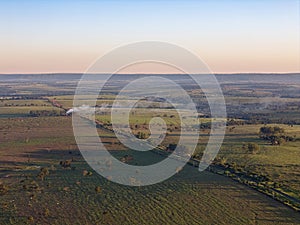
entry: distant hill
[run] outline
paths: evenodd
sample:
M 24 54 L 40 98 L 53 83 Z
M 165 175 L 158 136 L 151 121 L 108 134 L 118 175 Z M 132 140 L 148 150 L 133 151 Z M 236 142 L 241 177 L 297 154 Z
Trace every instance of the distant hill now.
M 262 82 L 281 83 L 300 82 L 300 73 L 237 73 L 233 74 L 215 74 L 218 81 L 222 83 L 225 82 L 233 82 L 237 81 L 242 82 Z M 22 81 L 20 80 L 37 82 L 66 81 L 79 81 L 83 74 L 77 73 L 53 73 L 51 74 L 0 74 L 0 81 L 6 81 L 10 80 L 11 81 L 15 80 Z M 113 79 L 123 80 L 137 78 L 145 76 L 145 74 L 119 74 Z M 171 75 L 173 79 L 178 80 L 187 78 L 187 76 L 183 74 L 146 74 L 153 76 L 161 76 L 170 78 Z M 201 74 L 198 75 L 201 76 Z

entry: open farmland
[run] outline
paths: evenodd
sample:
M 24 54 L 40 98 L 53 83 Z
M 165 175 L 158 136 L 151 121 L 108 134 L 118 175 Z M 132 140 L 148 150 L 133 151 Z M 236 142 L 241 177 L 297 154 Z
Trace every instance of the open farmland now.
M 173 177 L 161 183 L 145 187 L 126 187 L 111 182 L 94 172 L 84 160 L 78 150 L 73 134 L 72 117 L 65 115 L 66 110 L 73 108 L 74 81 L 46 82 L 41 85 L 36 85 L 40 92 L 22 93 L 9 92 L 0 99 L 0 192 L 1 196 L 0 224 L 300 224 L 300 216 L 291 201 L 280 201 L 252 186 L 233 178 L 238 175 L 240 180 L 250 177 L 264 178 L 256 183 L 258 187 L 264 185 L 288 196 L 296 202 L 300 200 L 300 169 L 299 164 L 300 126 L 298 113 L 299 105 L 297 98 L 293 98 L 289 93 L 298 93 L 297 77 L 291 75 L 291 82 L 273 79 L 275 84 L 245 84 L 242 77 L 238 80 L 224 76 L 219 77 L 224 93 L 228 111 L 228 121 L 224 143 L 211 169 L 199 174 L 198 169 L 189 165 Z M 111 129 L 110 107 L 123 81 L 119 80 L 112 83 L 97 100 L 96 105 L 90 104 L 88 96 L 83 96 L 82 104 L 99 109 L 94 117 L 98 123 L 98 132 L 101 140 L 114 157 L 120 160 L 131 158 L 127 163 L 134 165 L 147 165 L 163 160 L 164 157 L 153 152 L 139 152 L 131 150 L 119 143 Z M 168 150 L 168 146 L 177 143 L 180 136 L 180 120 L 175 110 L 171 108 L 158 109 L 155 101 L 142 100 L 152 107 L 132 109 L 129 119 L 131 131 L 137 136 L 141 133 L 150 134 L 149 123 L 153 117 L 161 117 L 167 125 L 167 135 L 160 147 L 160 151 Z M 199 107 L 199 112 L 200 137 L 193 157 L 196 161 L 201 158 L 209 137 L 211 124 L 215 121 L 210 118 L 202 92 L 186 82 L 186 89 L 193 97 Z M 266 126 L 277 126 L 284 129 L 284 135 L 294 138 L 290 141 L 279 144 L 273 144 L 259 136 L 260 128 Z M 19 85 L 18 80 L 5 84 L 6 90 L 16 90 Z M 249 143 L 256 143 L 260 148 L 254 153 L 246 149 Z M 54 109 L 58 114 L 33 114 L 29 111 L 41 111 L 52 112 Z M 178 83 L 182 78 L 175 76 Z M 285 91 L 288 86 L 290 92 Z M 212 170 L 217 167 L 217 172 Z M 192 135 L 187 138 L 193 139 Z
M 52 105 L 48 100 L 44 99 L 19 99 L 5 98 L 0 100 L 0 118 L 22 117 L 24 117 L 29 116 L 35 112 L 40 112 L 44 111 L 50 113 L 59 115 L 59 114 L 63 112 L 63 110 L 53 106 Z

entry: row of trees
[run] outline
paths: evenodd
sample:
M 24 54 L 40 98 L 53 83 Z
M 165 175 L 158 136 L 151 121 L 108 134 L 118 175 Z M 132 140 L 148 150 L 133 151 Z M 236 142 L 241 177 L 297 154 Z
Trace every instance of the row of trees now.
M 291 141 L 295 141 L 296 140 L 295 136 L 289 136 L 286 134 L 284 129 L 277 126 L 272 126 L 274 127 L 269 126 L 265 126 L 260 128 L 259 136 L 260 138 L 271 142 L 272 145 L 280 145 L 284 143 L 285 142 Z
M 55 116 L 61 116 L 65 114 L 63 111 L 53 110 L 31 110 L 29 113 L 30 116 L 35 117 L 40 117 Z

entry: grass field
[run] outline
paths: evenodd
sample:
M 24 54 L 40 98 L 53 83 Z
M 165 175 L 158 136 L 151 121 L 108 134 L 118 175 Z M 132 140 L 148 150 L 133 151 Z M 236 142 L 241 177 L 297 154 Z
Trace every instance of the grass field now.
M 5 162 L 0 172 L 2 182 L 9 186 L 9 191 L 2 196 L 0 216 L 1 224 L 46 224 L 161 224 L 215 224 L 297 224 L 300 220 L 300 215 L 280 203 L 249 188 L 224 177 L 207 172 L 199 173 L 196 168 L 189 166 L 172 178 L 162 183 L 146 187 L 127 187 L 115 184 L 103 178 L 94 172 L 84 161 L 75 147 L 72 137 L 71 117 L 51 117 L 49 118 L 1 119 L 1 139 L 2 139 L 5 126 L 12 125 L 6 135 L 6 143 L 16 143 L 24 133 L 26 127 L 32 123 L 31 130 L 28 134 L 29 141 L 19 141 L 18 146 L 1 145 L 1 159 Z M 158 160 L 160 156 L 150 152 L 135 154 L 135 151 L 127 151 L 121 150 L 113 153 L 118 159 L 126 154 L 133 155 L 134 163 L 151 163 Z M 65 160 L 73 158 L 72 169 L 64 169 L 59 164 L 60 160 Z M 40 167 L 49 167 L 49 173 L 43 181 L 37 177 L 40 171 Z M 108 138 L 110 134 L 104 131 L 99 131 L 104 137 Z M 84 176 L 83 170 L 91 171 L 93 174 Z M 96 191 L 96 187 L 100 187 L 100 191 Z M 28 152 L 31 156 L 28 162 Z M 64 138 L 59 137 L 64 133 Z
M 47 223 L 56 224 L 160 224 L 206 224 L 210 223 L 225 224 L 299 224 L 300 218 L 298 214 L 277 202 L 234 182 L 220 176 L 206 173 L 199 174 L 197 170 L 189 166 L 178 175 L 164 183 L 149 187 L 131 188 L 118 185 L 105 180 L 98 175 L 83 176 L 82 171 L 91 169 L 85 163 L 75 162 L 76 170 L 65 170 L 58 168 L 50 172 L 44 181 L 36 181 L 39 189 L 34 191 L 25 190 L 20 184 L 12 185 L 12 190 L 2 197 L 2 214 L 1 219 L 4 224 L 25 223 L 33 219 L 35 224 L 43 224 Z M 28 175 L 26 182 L 32 183 L 38 171 L 22 171 L 23 176 L 19 176 L 15 171 L 14 177 L 20 182 Z M 94 188 L 101 186 L 101 192 L 97 193 Z

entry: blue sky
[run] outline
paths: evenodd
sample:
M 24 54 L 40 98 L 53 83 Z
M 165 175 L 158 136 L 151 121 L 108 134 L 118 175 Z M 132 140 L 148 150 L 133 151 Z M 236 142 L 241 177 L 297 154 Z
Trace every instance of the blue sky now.
M 299 0 L 269 0 L 239 1 L 235 0 L 179 1 L 86 1 L 75 0 L 33 1 L 1 0 L 0 5 L 0 34 L 1 38 L 0 47 L 0 73 L 75 72 L 82 72 L 97 58 L 111 49 L 124 44 L 137 41 L 150 40 L 166 41 L 183 46 L 192 51 L 205 61 L 214 72 L 290 72 L 299 71 L 300 52 L 299 39 L 300 25 Z

